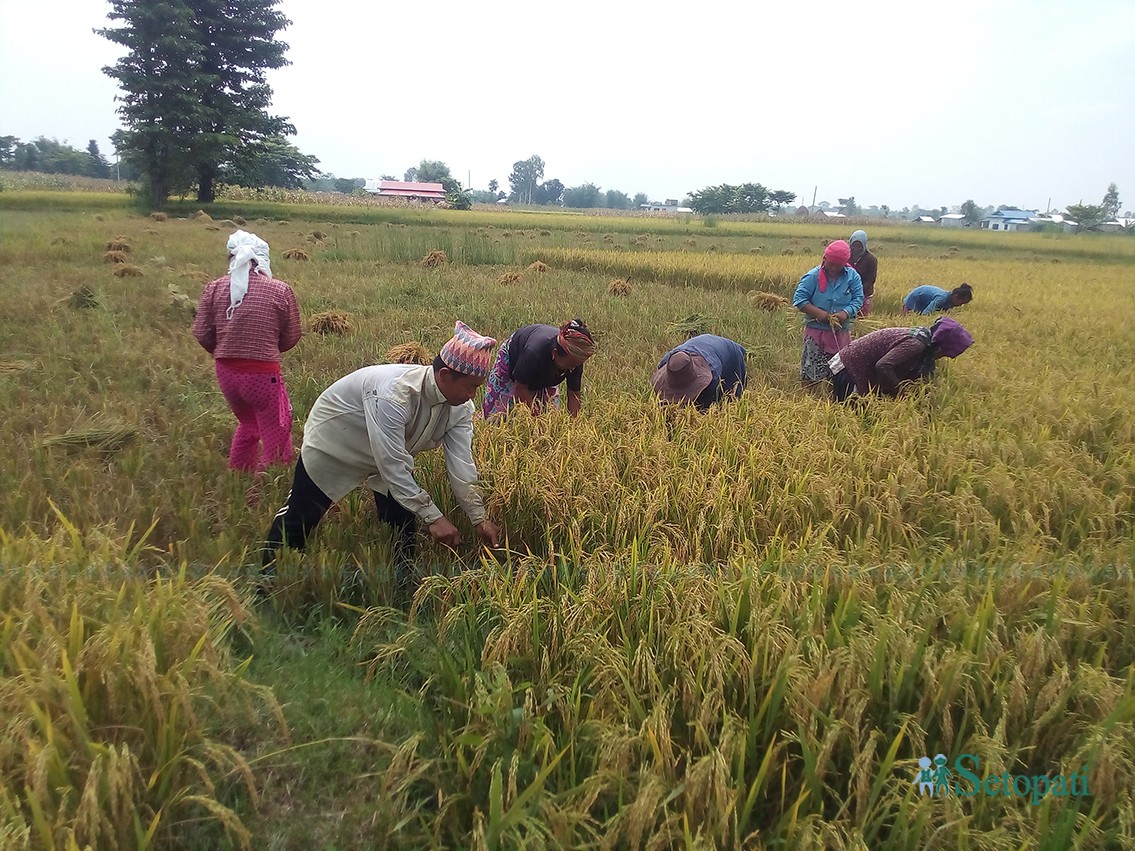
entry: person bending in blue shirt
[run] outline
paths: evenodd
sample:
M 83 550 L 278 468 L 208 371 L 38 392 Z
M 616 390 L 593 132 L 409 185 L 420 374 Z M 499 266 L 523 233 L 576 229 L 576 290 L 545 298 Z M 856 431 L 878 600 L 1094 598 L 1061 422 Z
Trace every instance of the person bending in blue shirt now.
M 691 338 L 665 354 L 651 380 L 654 391 L 664 404 L 692 404 L 701 412 L 705 412 L 715 403 L 727 397 L 739 398 L 747 382 L 745 349 L 737 342 L 713 334 L 703 334 Z
M 945 312 L 955 307 L 969 303 L 973 297 L 972 287 L 967 283 L 964 283 L 950 291 L 931 285 L 925 285 L 914 288 L 903 300 L 903 314 L 916 313 L 927 315 L 939 312 Z

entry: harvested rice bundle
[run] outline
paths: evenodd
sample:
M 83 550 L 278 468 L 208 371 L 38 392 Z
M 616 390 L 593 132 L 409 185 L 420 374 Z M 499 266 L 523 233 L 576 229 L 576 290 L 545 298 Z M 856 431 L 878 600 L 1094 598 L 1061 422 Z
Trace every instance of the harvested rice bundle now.
M 170 294 L 169 307 L 173 313 L 195 317 L 196 313 L 196 303 L 187 295 L 173 285 L 168 285 L 168 290 Z
M 340 311 L 327 311 L 312 315 L 309 320 L 309 331 L 324 335 L 331 334 L 345 334 L 353 332 L 354 327 L 350 314 Z
M 433 362 L 433 358 L 425 347 L 420 342 L 413 341 L 392 346 L 387 352 L 385 358 L 388 363 L 407 364 L 428 365 Z
M 757 291 L 750 294 L 749 300 L 752 305 L 757 308 L 772 312 L 791 306 L 789 300 L 778 294 L 761 291 Z
M 504 285 L 511 285 L 519 283 L 521 279 L 520 273 L 513 271 L 507 271 L 500 276 L 497 283 Z
M 116 266 L 113 272 L 114 276 L 119 278 L 132 277 L 142 277 L 146 274 L 140 267 L 130 264 L 122 264 Z
M 298 248 L 293 248 L 284 251 L 282 254 L 283 258 L 292 260 L 307 261 L 311 259 L 308 253 L 302 249 Z
M 118 250 L 107 250 L 103 256 L 103 262 L 109 264 L 122 264 L 126 263 L 128 259 L 126 253 Z
M 689 338 L 703 334 L 708 333 L 712 321 L 711 317 L 696 313 L 671 323 L 669 327 L 670 331 L 682 334 Z
M 532 272 L 543 273 L 549 271 L 549 266 L 541 261 L 535 261 L 527 267 L 527 270 Z
M 105 251 L 109 252 L 114 251 L 125 253 L 128 253 L 132 250 L 130 245 L 125 240 L 125 236 L 119 236 L 107 243 Z
M 194 213 L 191 218 L 195 220 L 206 221 L 212 221 L 212 217 L 204 211 L 200 209 Z
M 245 218 L 241 216 L 237 215 L 232 217 L 232 221 L 238 226 L 242 227 L 248 223 Z
M 53 236 L 50 242 L 51 245 L 60 245 L 67 244 L 68 241 L 66 237 L 60 236 Z
M 88 285 L 84 285 L 72 293 L 68 300 L 68 304 L 73 308 L 80 309 L 85 309 L 101 307 L 102 304 L 100 296 Z
M 630 295 L 631 290 L 629 281 L 622 278 L 617 278 L 610 282 L 607 289 L 608 294 L 622 297 Z
M 448 262 L 448 257 L 444 251 L 435 249 L 430 251 L 422 258 L 421 265 L 428 268 L 435 268 Z
M 35 361 L 20 360 L 0 362 L 0 374 L 5 373 L 15 373 L 33 369 L 36 365 Z
M 60 446 L 78 448 L 95 448 L 106 451 L 113 451 L 132 443 L 138 436 L 137 429 L 129 426 L 113 425 L 97 425 L 86 428 L 72 430 L 64 434 L 46 438 L 41 442 L 41 446 Z
M 164 222 L 168 220 L 168 215 L 163 212 L 157 211 L 150 214 L 151 219 L 156 222 Z

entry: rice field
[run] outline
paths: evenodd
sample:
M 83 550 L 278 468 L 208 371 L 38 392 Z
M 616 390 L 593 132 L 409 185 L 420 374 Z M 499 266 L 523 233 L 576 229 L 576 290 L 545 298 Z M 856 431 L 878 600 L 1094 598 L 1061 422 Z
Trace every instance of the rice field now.
M 855 332 L 914 322 L 900 314 L 901 297 L 916 284 L 974 285 L 975 301 L 955 312 L 977 343 L 911 398 L 846 410 L 799 393 L 800 315 L 780 304 L 841 229 L 810 224 L 305 205 L 228 199 L 197 218 L 188 203 L 159 222 L 112 195 L 8 191 L 0 195 L 0 439 L 7 447 L 0 488 L 0 847 L 85 848 L 1121 848 L 1135 845 L 1135 584 L 1135 385 L 1124 377 L 1135 353 L 1135 238 L 954 232 L 891 225 L 866 228 L 881 265 L 874 312 Z M 464 532 L 456 553 L 424 541 L 415 599 L 399 600 L 389 568 L 391 542 L 361 491 L 325 520 L 309 553 L 283 559 L 280 590 L 266 606 L 251 603 L 254 552 L 291 479 L 278 470 L 255 506 L 225 460 L 234 424 L 206 356 L 188 331 L 202 284 L 225 273 L 225 240 L 238 217 L 272 246 L 273 271 L 298 293 L 306 336 L 283 361 L 299 439 L 305 414 L 326 385 L 362 364 L 433 357 L 458 319 L 502 341 L 520 325 L 585 317 L 600 345 L 585 371 L 582 417 L 518 415 L 475 431 L 475 448 L 490 511 L 508 534 L 501 551 L 479 550 L 448 489 L 441 455 L 420 455 L 416 476 Z M 749 387 L 737 404 L 665 417 L 648 395 L 657 360 L 694 326 L 738 340 L 749 350 Z M 983 778 L 1083 776 L 1087 795 L 919 794 L 919 758 L 977 756 Z

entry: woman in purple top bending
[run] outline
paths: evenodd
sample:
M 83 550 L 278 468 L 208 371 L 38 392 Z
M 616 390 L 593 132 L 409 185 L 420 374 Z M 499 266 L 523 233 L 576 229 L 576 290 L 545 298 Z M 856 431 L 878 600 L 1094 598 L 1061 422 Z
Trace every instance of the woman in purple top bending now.
M 831 360 L 829 366 L 833 374 L 833 394 L 837 401 L 846 401 L 854 392 L 864 396 L 873 392 L 896 398 L 903 393 L 909 382 L 929 379 L 933 374 L 936 360 L 941 357 L 956 358 L 973 344 L 973 337 L 959 322 L 944 316 L 929 327 L 879 329 L 853 341 Z

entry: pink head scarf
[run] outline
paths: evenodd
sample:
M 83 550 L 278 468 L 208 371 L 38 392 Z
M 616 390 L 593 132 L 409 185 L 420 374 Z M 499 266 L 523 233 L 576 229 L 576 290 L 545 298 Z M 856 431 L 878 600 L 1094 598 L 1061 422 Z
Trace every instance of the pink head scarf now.
M 851 259 L 851 251 L 849 243 L 843 240 L 837 240 L 828 244 L 823 255 L 824 261 L 846 266 Z M 820 292 L 826 291 L 829 276 L 821 263 L 819 274 L 819 286 Z

